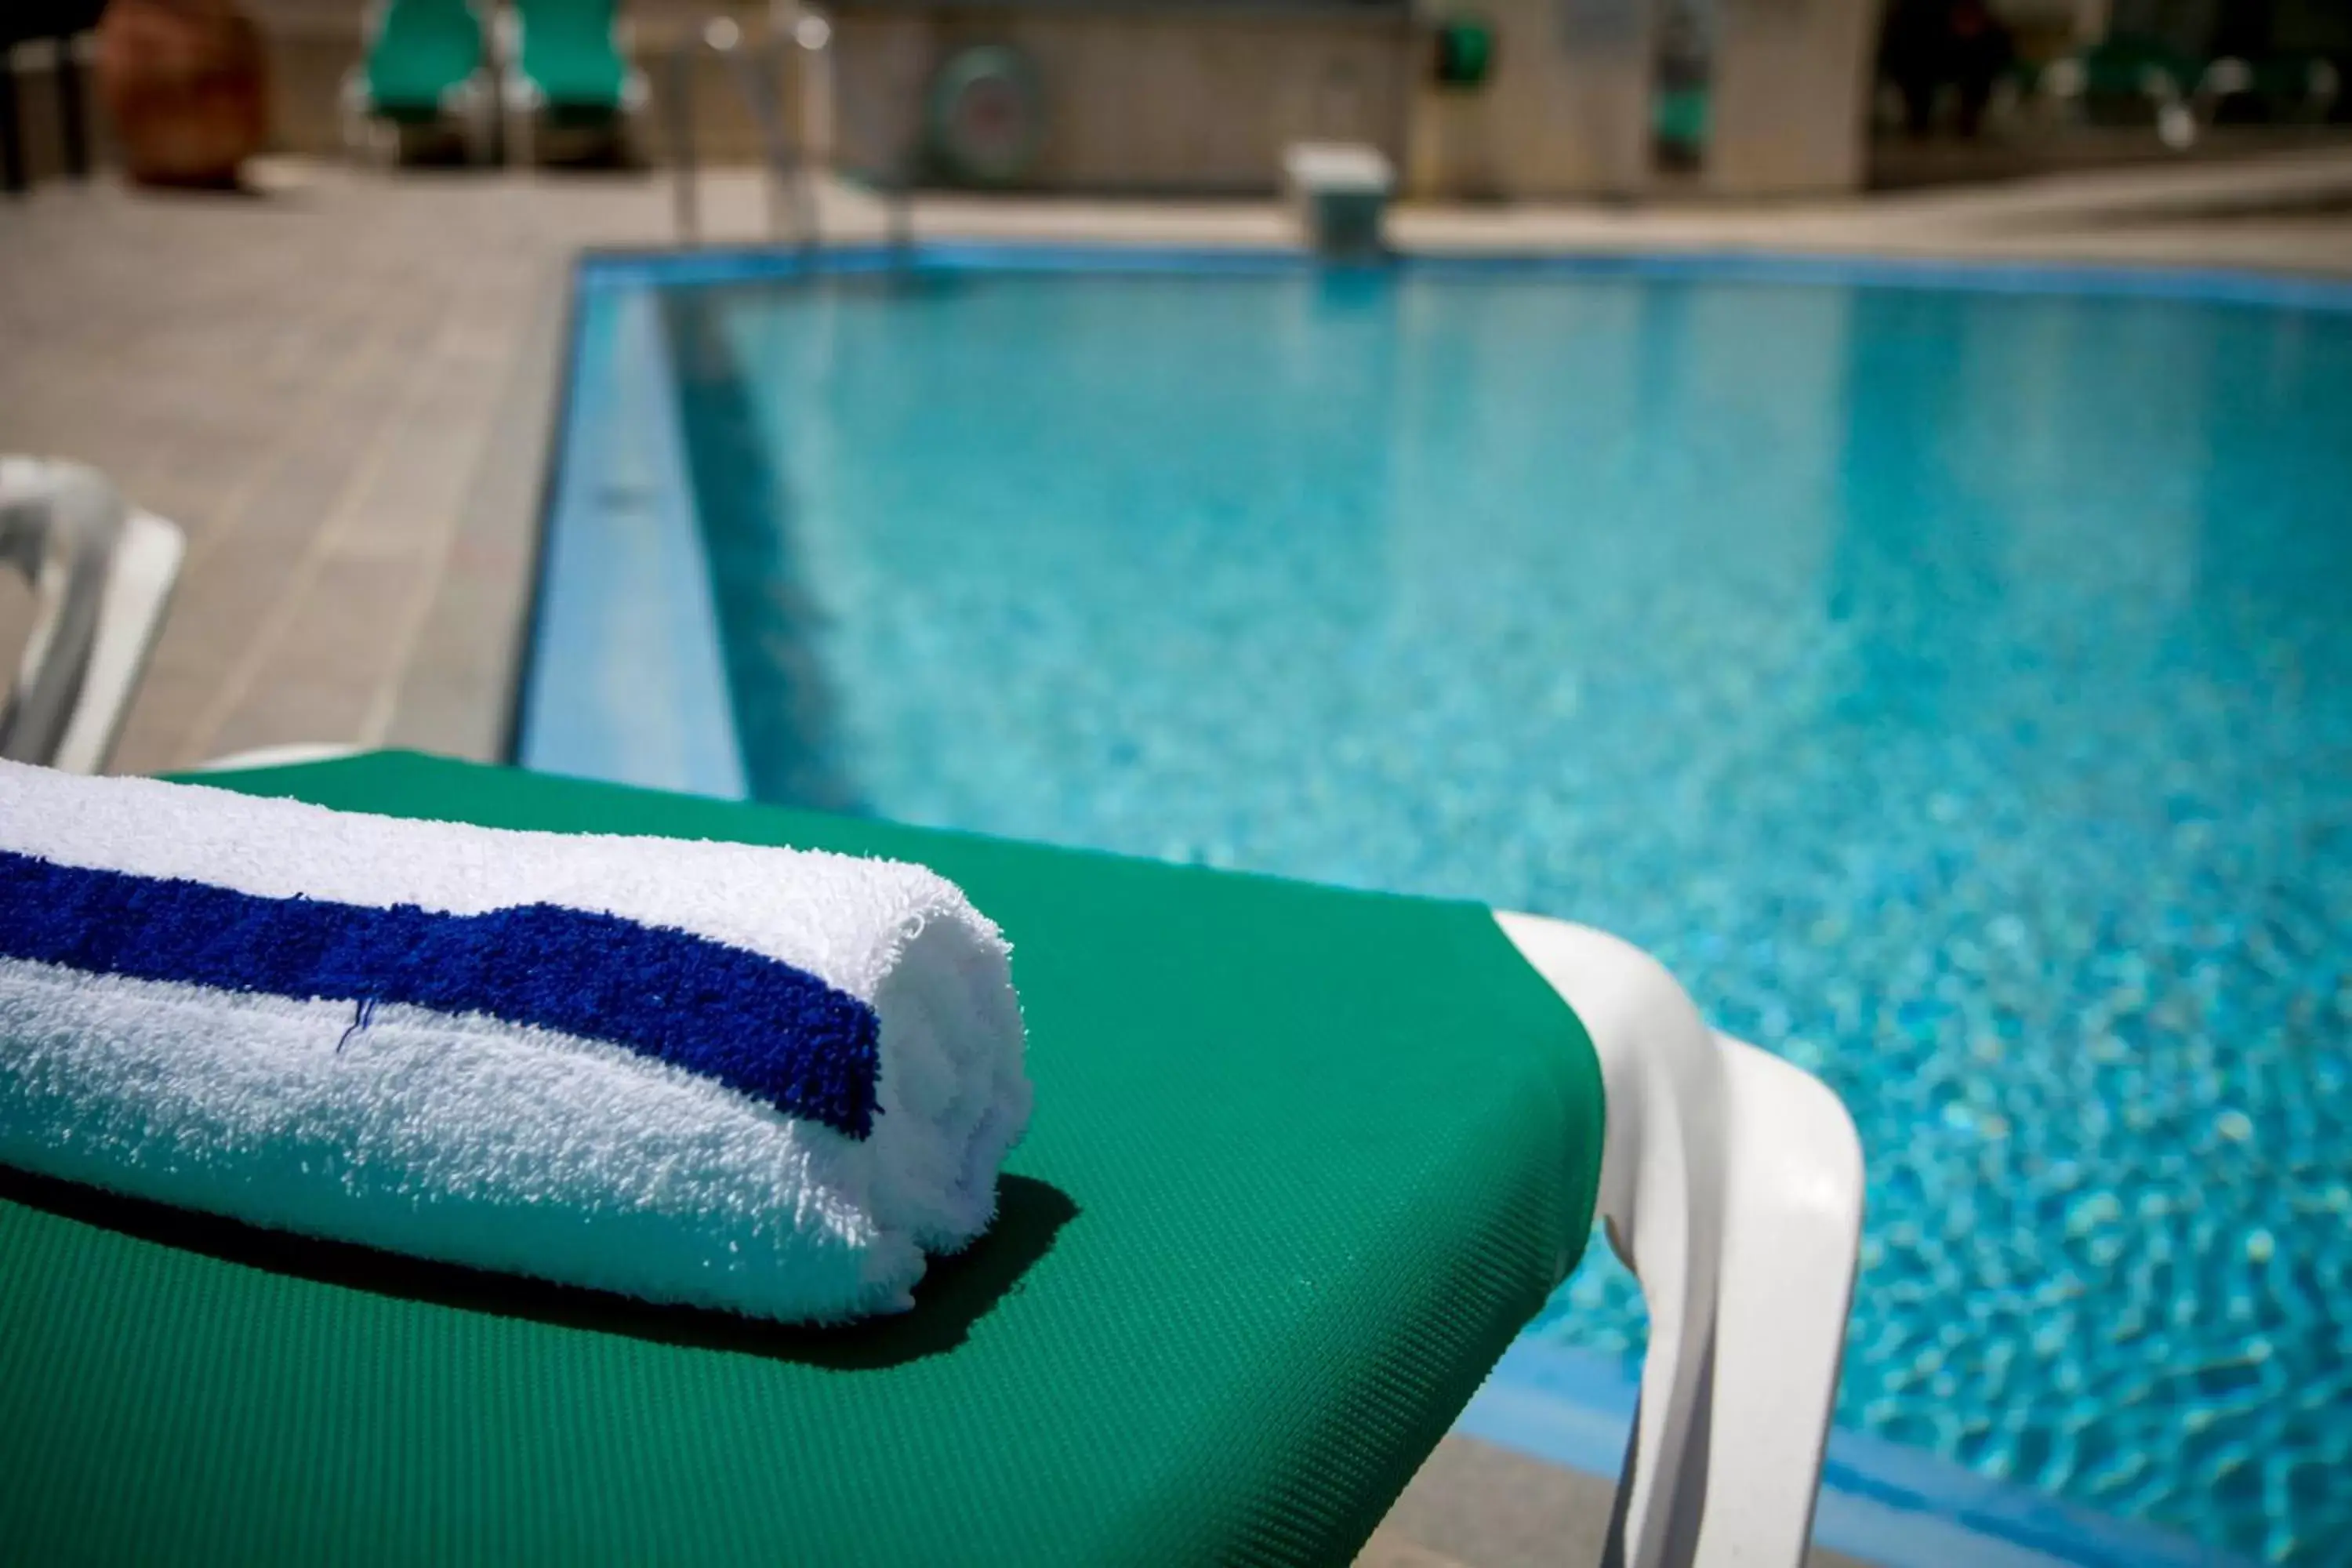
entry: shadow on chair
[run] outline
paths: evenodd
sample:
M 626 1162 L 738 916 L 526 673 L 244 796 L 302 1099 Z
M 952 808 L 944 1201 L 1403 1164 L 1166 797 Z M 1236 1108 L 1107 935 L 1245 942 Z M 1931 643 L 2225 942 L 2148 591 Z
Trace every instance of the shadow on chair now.
M 0 1197 L 67 1219 L 235 1264 L 332 1286 L 457 1310 L 532 1321 L 556 1327 L 627 1335 L 696 1349 L 729 1351 L 850 1372 L 899 1365 L 956 1349 L 1054 1247 L 1062 1229 L 1082 1212 L 1066 1193 L 1046 1182 L 1010 1173 L 1000 1177 L 998 1214 L 989 1231 L 963 1253 L 932 1261 L 908 1312 L 832 1328 L 795 1327 L 687 1306 L 655 1304 L 612 1293 L 511 1276 L 256 1226 L 0 1165 Z

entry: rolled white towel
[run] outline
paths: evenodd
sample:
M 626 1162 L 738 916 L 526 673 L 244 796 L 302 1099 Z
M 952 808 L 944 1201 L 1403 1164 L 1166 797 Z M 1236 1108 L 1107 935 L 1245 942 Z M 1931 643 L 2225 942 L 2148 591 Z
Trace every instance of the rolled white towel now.
M 0 1163 L 255 1224 L 478 1267 L 794 1322 L 906 1310 L 928 1254 L 960 1250 L 992 1218 L 998 1166 L 1029 1115 L 1023 1026 L 1002 936 L 952 883 L 917 865 L 736 844 L 508 831 L 374 816 L 145 779 L 80 777 L 0 763 Z

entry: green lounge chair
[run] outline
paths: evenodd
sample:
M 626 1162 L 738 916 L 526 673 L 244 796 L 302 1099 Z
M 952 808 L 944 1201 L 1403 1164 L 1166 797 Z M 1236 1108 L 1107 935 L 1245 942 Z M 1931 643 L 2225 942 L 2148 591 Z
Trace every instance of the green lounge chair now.
M 349 808 L 515 826 L 778 842 L 921 859 L 958 880 L 1013 938 L 1038 1110 L 1003 1175 L 996 1226 L 964 1257 L 935 1264 L 909 1314 L 845 1330 L 793 1331 L 305 1242 L 0 1172 L 0 1538 L 26 1561 L 1005 1563 L 1346 1562 L 1514 1336 L 1577 1260 L 1596 1209 L 1637 1265 L 1654 1323 L 1619 1529 L 1624 1564 L 1797 1565 L 1808 1534 L 1856 1253 L 1861 1156 L 1843 1106 L 1801 1071 L 1709 1033 L 1662 969 L 1610 937 L 1544 919 L 535 775 L 396 752 L 207 776 L 205 783 Z
M 517 0 L 501 20 L 506 66 L 504 91 L 509 142 L 522 163 L 535 162 L 545 132 L 585 132 L 604 139 L 626 134 L 645 108 L 647 93 L 645 77 L 628 62 L 628 41 L 616 0 Z
M 470 0 L 376 0 L 366 11 L 364 30 L 368 42 L 363 61 L 345 77 L 341 95 L 345 145 L 353 152 L 396 153 L 404 134 L 457 127 L 473 161 L 484 162 L 489 154 L 494 103 L 481 20 Z
M 2321 124 L 2326 121 L 2340 92 L 2341 76 L 2333 61 L 2321 55 L 2287 52 L 2250 60 L 2226 56 L 2210 62 L 2199 79 L 2195 94 L 2200 116 L 2211 124 L 2227 103 L 2239 99 L 2252 100 L 2263 118 L 2274 123 Z
M 2192 147 L 2198 133 L 2197 115 L 2190 98 L 2202 75 L 2198 63 L 2159 39 L 2133 34 L 2117 34 L 2077 53 L 2052 62 L 2041 72 L 2040 86 L 2045 98 L 2076 116 L 2129 114 L 2144 110 L 2151 115 L 2159 141 L 2176 152 Z

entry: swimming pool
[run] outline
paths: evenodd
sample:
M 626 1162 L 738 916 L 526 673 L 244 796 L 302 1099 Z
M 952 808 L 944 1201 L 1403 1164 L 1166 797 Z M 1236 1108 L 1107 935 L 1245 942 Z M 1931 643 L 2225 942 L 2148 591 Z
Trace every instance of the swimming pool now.
M 2352 1278 L 2352 297 L 2323 288 L 1727 263 L 1429 266 L 1323 274 L 1273 258 L 1095 265 L 979 252 L 893 277 L 858 268 L 780 283 L 646 289 L 620 268 L 583 296 L 573 419 L 610 435 L 567 457 L 556 504 L 606 520 L 550 536 L 547 572 L 629 584 L 598 622 L 543 602 L 521 751 L 535 766 L 616 758 L 646 781 L 1567 915 L 1619 931 L 1664 957 L 1717 1022 L 1819 1072 L 1853 1108 L 1870 1161 L 1869 1225 L 1839 1415 L 1843 1424 L 2247 1555 L 2322 1563 L 2352 1552 L 2352 1344 L 2332 1311 Z M 1640 1315 L 1630 1280 L 1596 1253 L 1532 1333 L 1633 1355 Z M 656 339 L 677 388 L 604 372 Z

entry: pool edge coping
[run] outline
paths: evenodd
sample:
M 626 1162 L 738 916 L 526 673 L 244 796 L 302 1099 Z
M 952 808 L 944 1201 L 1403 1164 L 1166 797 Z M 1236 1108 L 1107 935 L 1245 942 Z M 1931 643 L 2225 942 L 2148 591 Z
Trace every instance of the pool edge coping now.
M 523 688 L 535 642 L 550 508 L 572 403 L 582 258 L 577 254 L 541 267 L 529 316 L 503 369 L 502 392 L 480 455 L 464 490 L 455 528 L 409 661 L 399 672 L 382 743 L 483 762 L 511 762 L 522 721 Z
M 2109 1515 L 2018 1483 L 1983 1476 L 1943 1457 L 1835 1426 L 1829 1436 L 1812 1534 L 1815 1545 L 1887 1568 L 1946 1568 L 1961 1560 L 1977 1568 L 2235 1568 L 2242 1562 L 2158 1526 Z M 1634 1413 L 1639 1383 L 1612 1356 L 1523 1335 L 1512 1344 L 1452 1430 L 1565 1468 L 1612 1478 L 1618 1473 Z
M 528 648 L 516 676 L 508 761 L 551 771 L 726 799 L 748 796 L 713 586 L 682 422 L 677 358 L 656 289 L 573 292 L 565 385 L 545 481 Z M 552 697 L 545 672 L 551 636 L 567 675 Z M 592 322 L 602 325 L 601 353 L 584 353 Z M 629 388 L 642 380 L 651 385 L 629 406 Z M 584 536 L 589 547 L 566 551 L 562 542 Z M 592 452 L 598 467 L 574 473 Z M 648 724 L 655 712 L 674 722 Z
M 2107 1514 L 1866 1434 L 1832 1428 L 1813 1531 L 1816 1544 L 1889 1568 L 1946 1568 L 1958 1540 L 1984 1568 L 2226 1568 L 2242 1562 L 2159 1527 Z M 579 370 L 576 347 L 584 298 L 596 290 L 741 285 L 810 276 L 883 273 L 910 261 L 937 270 L 1261 275 L 1316 270 L 1317 259 L 1295 247 L 953 239 L 791 248 L 755 245 L 693 248 L 583 247 L 564 270 L 558 400 L 546 425 L 525 631 L 511 668 L 510 723 L 500 760 L 511 762 L 520 747 L 543 583 L 546 538 L 556 525 L 554 483 Z M 1767 284 L 1869 286 L 2006 294 L 2179 300 L 2352 314 L 2352 278 L 2220 266 L 1917 257 L 1714 247 L 1680 250 L 1404 251 L 1370 265 L 1454 275 L 1709 279 Z M 1612 1479 L 1618 1474 L 1638 1385 L 1611 1357 L 1522 1337 L 1507 1352 L 1452 1429 L 1549 1464 Z
M 1948 289 L 1983 293 L 2159 300 L 2352 313 L 2352 277 L 2313 271 L 2208 264 L 1895 255 L 1870 251 L 1714 246 L 1678 249 L 1401 249 L 1365 263 L 1326 264 L 1302 249 L 1256 244 L 1202 245 L 941 237 L 897 246 L 866 243 L 793 247 L 751 244 L 680 249 L 591 246 L 576 256 L 573 287 L 719 287 L 808 276 L 882 272 L 909 263 L 940 270 L 1115 273 L 1158 272 L 1246 276 L 1324 270 L 1342 274 L 1394 268 L 1438 276 L 1565 276 Z

